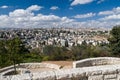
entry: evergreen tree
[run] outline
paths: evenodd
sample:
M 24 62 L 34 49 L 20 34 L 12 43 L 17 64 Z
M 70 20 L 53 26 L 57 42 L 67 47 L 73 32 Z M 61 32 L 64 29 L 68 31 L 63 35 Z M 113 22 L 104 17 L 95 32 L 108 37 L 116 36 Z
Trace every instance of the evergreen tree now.
M 110 47 L 113 53 L 117 55 L 120 55 L 120 26 L 117 26 L 113 27 L 113 28 L 110 33 L 111 34 L 109 39 L 110 43 Z

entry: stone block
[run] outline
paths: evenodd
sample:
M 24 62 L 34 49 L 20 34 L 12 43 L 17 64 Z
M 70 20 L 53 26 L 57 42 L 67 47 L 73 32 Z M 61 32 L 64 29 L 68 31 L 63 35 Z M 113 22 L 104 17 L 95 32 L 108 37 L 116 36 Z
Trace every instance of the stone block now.
M 109 75 L 104 75 L 104 80 L 117 80 L 117 75 L 115 74 L 107 74 Z
M 103 75 L 96 75 L 94 76 L 90 76 L 89 75 L 88 80 L 104 80 L 103 77 Z
M 120 74 L 117 75 L 117 80 L 120 80 Z
M 101 73 L 105 75 L 108 74 L 117 74 L 117 70 L 113 70 L 111 67 L 111 70 L 106 70 Z
M 98 75 L 102 75 L 102 71 L 92 71 L 94 72 L 90 72 L 86 75 L 89 76 Z

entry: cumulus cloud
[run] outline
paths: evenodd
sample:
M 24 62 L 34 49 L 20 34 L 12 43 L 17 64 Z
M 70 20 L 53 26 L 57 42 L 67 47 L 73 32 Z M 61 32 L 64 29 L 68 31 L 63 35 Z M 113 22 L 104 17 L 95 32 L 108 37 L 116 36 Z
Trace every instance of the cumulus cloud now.
M 102 20 L 120 20 L 120 7 L 116 7 L 118 8 L 113 8 L 112 10 L 104 11 L 99 12 L 98 15 L 103 15 L 105 17 L 99 19 Z
M 79 27 L 77 28 L 82 27 L 112 27 L 112 26 L 120 24 L 120 15 L 119 11 L 120 7 L 118 7 L 111 10 L 116 14 L 114 14 L 104 15 L 106 16 L 102 18 L 105 20 L 95 19 L 97 20 L 89 20 L 89 19 L 85 21 L 76 21 L 75 19 L 71 19 L 65 16 L 64 17 L 60 17 L 52 14 L 48 15 L 40 14 L 42 13 L 37 14 L 33 13 L 35 12 L 33 11 L 40 10 L 40 6 L 36 6 L 36 7 L 32 5 L 33 6 L 31 6 L 26 9 L 17 9 L 11 12 L 10 11 L 8 15 L 0 15 L 0 25 L 1 29 L 3 27 L 9 28 L 7 27 L 14 28 L 33 28 L 50 27 Z M 93 12 L 89 13 L 80 15 L 73 16 L 76 18 L 86 18 L 91 17 L 96 15 L 96 13 L 91 13 Z
M 5 5 L 4 5 L 0 7 L 0 8 L 4 9 L 9 7 Z
M 88 20 L 88 21 L 74 22 L 72 23 L 71 27 L 75 27 L 78 28 L 82 27 L 82 28 L 86 27 L 91 28 L 89 27 L 100 28 L 111 28 L 116 25 L 120 25 L 120 21 L 108 21 L 94 20 Z
M 95 16 L 97 14 L 90 12 L 92 13 L 82 14 L 74 16 L 74 18 L 87 18 Z
M 102 11 L 97 14 L 99 15 L 108 15 L 115 14 L 119 14 L 120 12 L 120 7 L 116 7 L 118 8 L 113 8 L 112 10 Z
M 106 17 L 99 19 L 102 20 L 120 20 L 120 14 L 115 15 L 114 13 L 114 15 L 104 16 Z
M 87 4 L 93 2 L 95 0 L 74 0 L 71 4 L 71 6 L 74 6 L 80 4 Z
M 54 10 L 56 10 L 60 8 L 57 6 L 53 6 L 49 9 Z
M 26 9 L 29 11 L 37 11 L 43 8 L 42 6 L 34 5 L 31 6 Z
M 98 15 L 107 15 L 114 14 L 114 12 L 112 11 L 102 11 L 101 13 L 100 11 Z
M 18 10 L 14 10 L 14 11 L 9 13 L 9 17 L 17 17 L 15 18 L 19 17 L 23 17 L 32 16 L 35 14 L 32 12 L 27 11 L 29 10 L 20 9 L 16 9 Z
M 70 19 L 66 17 L 61 17 L 54 15 L 45 15 L 38 13 L 40 14 L 35 15 L 33 11 L 39 10 L 40 9 L 39 7 L 41 6 L 31 6 L 26 9 L 17 9 L 12 12 L 11 12 L 7 15 L 0 15 L 0 27 L 4 27 L 19 28 L 29 28 L 34 27 L 32 28 L 39 27 L 56 27 L 66 25 L 74 21 L 73 19 Z
M 101 27 L 110 28 L 116 25 L 120 25 L 120 7 L 116 7 L 118 8 L 113 8 L 112 10 L 102 11 L 97 14 L 97 16 L 98 14 L 99 18 L 94 20 L 89 20 L 78 22 L 77 21 L 72 23 L 74 26 L 79 27 Z M 90 15 L 88 16 L 89 15 L 86 16 L 85 14 L 81 15 L 77 15 L 73 17 L 80 18 L 82 18 L 86 17 L 86 18 L 91 16 L 93 15 L 91 14 L 95 14 L 93 16 L 96 15 L 96 13 L 92 13 L 90 14 L 91 13 L 86 13 Z

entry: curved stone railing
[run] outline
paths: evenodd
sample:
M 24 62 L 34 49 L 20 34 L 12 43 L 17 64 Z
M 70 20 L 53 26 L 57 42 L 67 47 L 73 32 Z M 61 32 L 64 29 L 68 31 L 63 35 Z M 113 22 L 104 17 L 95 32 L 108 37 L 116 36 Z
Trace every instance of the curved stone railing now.
M 16 65 L 17 70 L 22 70 L 23 68 L 25 72 L 27 69 L 31 69 L 44 68 L 49 68 L 57 70 L 60 69 L 61 66 L 55 64 L 45 63 L 21 63 L 20 65 Z M 13 65 L 11 66 L 0 69 L 0 74 L 1 76 L 5 75 L 5 74 L 10 72 L 14 70 L 14 66 Z M 26 69 L 26 70 L 25 71 L 25 69 Z M 23 71 L 23 73 L 24 73 L 24 72 Z
M 119 64 L 120 64 L 120 58 L 108 57 L 99 57 L 97 58 L 91 58 L 85 59 L 78 61 L 73 62 L 73 68 L 86 67 L 95 66 L 106 65 Z
M 24 79 L 30 80 L 28 79 L 32 80 L 30 79 L 37 80 L 120 80 L 120 65 L 107 65 L 103 66 L 97 66 L 87 67 L 81 68 L 77 68 L 62 70 L 50 71 L 39 73 L 40 72 L 36 73 L 30 74 L 16 75 L 11 77 L 13 79 L 10 80 L 26 80 Z M 5 77 L 8 78 L 11 76 L 9 76 Z
M 0 69 L 0 73 L 1 73 L 8 70 L 13 69 L 13 66 L 10 66 Z

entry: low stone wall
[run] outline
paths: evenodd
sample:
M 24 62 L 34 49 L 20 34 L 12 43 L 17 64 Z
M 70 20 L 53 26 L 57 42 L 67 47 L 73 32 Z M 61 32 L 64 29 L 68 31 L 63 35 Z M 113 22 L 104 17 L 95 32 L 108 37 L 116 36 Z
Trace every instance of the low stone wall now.
M 37 80 L 120 80 L 120 65 L 107 65 L 103 66 L 95 66 L 91 67 L 77 68 L 63 70 L 49 71 L 40 73 L 38 72 L 39 73 L 27 74 L 19 75 L 11 76 L 13 77 L 9 76 L 5 77 L 8 78 L 12 77 L 11 78 L 11 79 L 12 80 L 32 80 L 30 79 Z M 5 78 L 3 79 L 4 80 L 5 80 Z
M 100 57 L 96 58 L 91 58 L 85 59 L 78 61 L 73 62 L 73 68 L 86 67 L 94 66 L 107 65 L 120 64 L 120 58 L 108 57 Z
M 53 64 L 47 63 L 21 63 L 20 65 L 16 65 L 17 70 L 23 71 L 21 72 L 24 73 L 24 71 L 28 70 L 26 69 L 31 69 L 44 68 L 49 68 L 57 70 L 60 69 L 61 66 Z M 0 69 L 0 76 L 4 76 L 5 74 L 9 72 L 14 71 L 14 66 L 13 65 L 11 66 Z M 1 79 L 0 78 L 0 80 L 1 80 Z
M 13 69 L 13 66 L 10 66 L 0 69 L 0 73 L 1 73 L 8 70 Z

